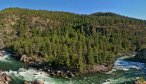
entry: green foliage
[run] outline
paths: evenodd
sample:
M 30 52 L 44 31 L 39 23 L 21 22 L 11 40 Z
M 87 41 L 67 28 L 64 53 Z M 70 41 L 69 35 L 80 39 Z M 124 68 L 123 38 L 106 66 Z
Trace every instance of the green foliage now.
M 144 83 L 145 81 L 144 77 L 140 77 L 139 79 L 140 83 Z
M 110 65 L 117 58 L 116 55 L 120 53 L 124 53 L 129 51 L 133 51 L 141 47 L 139 44 L 145 44 L 145 38 L 143 38 L 146 26 L 145 21 L 126 17 L 120 15 L 116 15 L 111 13 L 107 13 L 105 14 L 103 13 L 87 15 L 79 15 L 70 13 L 62 12 L 54 12 L 30 10 L 26 9 L 13 8 L 9 8 L 0 12 L 0 25 L 4 26 L 0 28 L 9 28 L 13 31 L 8 31 L 4 33 L 6 38 L 5 40 L 6 48 L 9 48 L 13 52 L 19 55 L 26 54 L 29 56 L 39 56 L 39 52 L 41 52 L 46 61 L 54 67 L 59 67 L 66 66 L 72 68 L 74 67 L 79 69 L 82 74 L 86 66 L 90 65 L 101 64 L 105 64 Z

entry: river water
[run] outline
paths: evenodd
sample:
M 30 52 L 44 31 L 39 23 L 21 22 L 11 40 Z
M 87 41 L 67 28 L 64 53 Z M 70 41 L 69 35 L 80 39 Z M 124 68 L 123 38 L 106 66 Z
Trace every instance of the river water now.
M 140 77 L 145 77 L 146 69 L 146 67 L 144 63 L 136 62 L 127 61 L 123 60 L 130 56 L 133 56 L 133 54 L 132 54 L 128 56 L 124 56 L 116 61 L 112 70 L 106 73 L 100 73 L 92 75 L 85 76 L 79 77 L 74 78 L 70 79 L 59 78 L 51 77 L 47 74 L 45 72 L 41 72 L 26 66 L 20 62 L 15 60 L 8 54 L 4 55 L 6 56 L 0 57 L 0 70 L 3 70 L 4 72 L 5 73 L 12 76 L 13 79 L 11 83 L 9 84 L 23 84 L 23 80 L 32 81 L 38 79 L 44 80 L 45 82 L 45 84 L 125 84 L 126 81 L 126 84 L 133 84 L 133 81 L 139 78 Z

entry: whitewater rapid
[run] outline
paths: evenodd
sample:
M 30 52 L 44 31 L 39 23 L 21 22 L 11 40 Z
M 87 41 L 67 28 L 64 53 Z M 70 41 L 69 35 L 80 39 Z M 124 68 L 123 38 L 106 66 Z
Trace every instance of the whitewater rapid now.
M 26 68 L 22 67 L 22 64 L 18 61 L 17 61 L 10 57 L 10 54 L 5 54 L 4 56 L 0 57 L 0 62 L 3 63 L 4 63 L 4 66 L 2 67 L 9 68 L 5 71 L 6 70 L 2 71 L 8 75 L 10 75 L 13 79 L 17 79 L 14 81 L 21 80 L 30 81 L 39 80 L 43 80 L 44 82 L 44 84 L 65 84 L 63 83 L 68 84 L 72 84 L 72 81 L 70 80 L 62 81 L 62 79 L 59 79 L 51 77 L 45 72 L 36 70 L 32 68 Z M 19 66 L 15 69 L 12 68 L 15 67 L 17 66 Z M 9 64 L 9 66 L 5 65 L 5 64 Z M 12 69 L 14 70 L 11 70 Z
M 113 69 L 111 71 L 107 72 L 107 74 L 111 74 L 111 75 L 116 73 L 116 72 L 120 70 L 120 71 L 124 71 L 123 74 L 125 71 L 125 74 L 127 70 L 127 72 L 133 69 L 134 70 L 138 70 L 143 72 L 133 73 L 136 75 L 145 74 L 143 71 L 145 68 L 146 70 L 145 63 L 137 62 L 135 62 L 124 60 L 130 57 L 134 57 L 136 53 L 134 53 L 129 56 L 124 56 L 120 58 L 116 61 L 115 61 Z M 106 82 L 102 83 L 105 84 L 116 84 L 121 82 L 122 83 L 126 81 L 128 81 L 135 80 L 139 78 L 138 76 L 136 77 L 129 77 L 129 78 L 125 76 L 122 77 L 114 78 L 115 77 L 107 79 Z
M 28 81 L 30 81 L 39 80 L 39 79 L 44 81 L 45 83 L 46 84 L 55 84 L 53 78 L 49 77 L 49 75 L 47 73 L 39 71 L 36 70 L 31 68 L 27 69 L 23 68 L 21 68 L 17 71 L 10 70 L 8 71 L 4 71 L 4 73 L 6 73 L 8 75 L 12 76 L 12 78 L 17 78 L 22 79 Z M 12 62 L 10 56 L 9 58 L 10 54 L 6 54 L 5 56 L 1 57 L 0 56 L 0 61 L 9 63 Z
M 146 70 L 145 64 L 144 63 L 136 62 L 126 61 L 123 59 L 129 58 L 131 56 L 134 56 L 134 54 L 130 55 L 130 56 L 124 56 L 120 58 L 116 61 L 115 61 L 113 69 L 105 74 L 99 74 L 92 76 L 87 76 L 82 79 L 81 78 L 75 79 L 69 79 L 69 80 L 57 78 L 50 77 L 47 73 L 30 68 L 26 68 L 21 65 L 21 62 L 17 61 L 10 57 L 10 54 L 6 54 L 5 56 L 1 57 L 0 58 L 1 66 L 3 65 L 3 67 L 1 68 L 6 68 L 6 70 L 4 69 L 4 73 L 8 74 L 9 75 L 14 79 L 16 78 L 15 82 L 16 81 L 19 79 L 29 81 L 39 80 L 43 80 L 45 83 L 46 84 L 92 84 L 90 83 L 95 84 L 115 84 L 122 83 L 126 81 L 129 81 L 137 79 L 140 76 L 146 73 L 143 71 Z M 13 68 L 14 67 L 16 67 L 16 68 L 17 69 Z M 16 84 L 20 84 L 22 83 L 18 83 Z M 8 65 L 8 66 L 6 65 L 7 63 Z M 3 62 L 4 64 L 2 64 Z M 19 66 L 17 67 L 15 66 Z M 13 84 L 15 84 L 14 82 Z M 5 67 L 6 66 L 8 67 Z
M 8 62 L 12 62 L 8 60 L 8 59 L 10 55 L 11 54 L 7 54 L 7 52 L 4 56 L 0 56 L 0 61 Z
M 55 84 L 53 79 L 51 78 L 50 78 L 48 74 L 43 72 L 38 72 L 37 70 L 31 69 L 27 69 L 21 68 L 17 71 L 13 71 L 9 70 L 11 71 L 6 71 L 5 73 L 12 76 L 13 77 L 21 78 L 22 79 L 28 81 L 39 80 L 39 79 L 44 81 L 45 83 L 46 84 Z
M 129 57 L 127 56 L 120 58 L 115 62 L 113 69 L 118 70 L 122 70 L 126 71 L 130 69 L 141 69 L 145 68 L 145 64 L 144 63 L 136 62 L 129 61 L 123 60 Z

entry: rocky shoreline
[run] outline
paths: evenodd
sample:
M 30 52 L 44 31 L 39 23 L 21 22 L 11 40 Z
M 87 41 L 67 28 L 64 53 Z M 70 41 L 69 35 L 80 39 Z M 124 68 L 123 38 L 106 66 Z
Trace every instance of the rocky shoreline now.
M 0 84 L 9 84 L 9 82 L 13 79 L 8 75 L 4 73 L 4 72 L 0 70 Z M 4 56 L 6 53 L 5 51 L 1 50 L 0 51 L 0 57 Z
M 61 67 L 64 69 L 59 70 L 61 69 L 53 69 L 49 67 L 45 67 L 44 65 L 46 64 L 42 62 L 44 62 L 42 58 L 38 58 L 42 61 L 36 62 L 38 61 L 34 61 L 34 58 L 30 57 L 29 57 L 26 55 L 22 55 L 20 59 L 19 57 L 19 60 L 16 55 L 13 55 L 14 58 L 17 58 L 17 60 L 18 60 L 28 65 L 29 66 L 35 68 L 33 69 L 40 71 L 38 72 L 43 72 L 43 71 L 47 72 L 50 76 L 58 77 L 71 78 L 84 75 L 88 76 L 86 75 L 90 74 L 99 73 L 97 72 L 102 73 L 106 72 L 105 73 L 111 70 L 113 65 L 111 66 L 105 65 L 107 64 L 103 65 L 91 65 L 87 66 L 85 71 L 84 73 L 80 73 L 76 71 L 78 70 L 74 70 L 74 71 L 70 69 L 69 69 L 66 67 Z M 24 83 L 22 84 L 44 84 L 44 81 L 40 80 L 36 80 L 34 81 L 24 81 Z M 7 53 L 3 52 L 5 51 L 1 51 L 1 52 L 3 55 Z M 123 55 L 129 55 L 130 53 L 129 54 L 127 53 Z
M 34 56 L 31 57 L 24 54 L 20 56 L 17 55 L 13 53 L 12 56 L 13 57 L 17 60 L 21 62 L 22 62 L 28 66 L 33 68 L 39 71 L 43 71 L 49 74 L 50 76 L 55 77 L 71 78 L 80 76 L 85 75 L 99 73 L 105 73 L 111 70 L 113 66 L 113 64 L 110 65 L 110 66 L 106 64 L 101 65 L 97 64 L 99 65 L 90 65 L 86 66 L 86 71 L 85 69 L 83 73 L 80 73 L 77 68 L 73 68 L 63 67 L 60 69 L 61 68 L 57 69 L 52 67 L 48 67 L 47 63 L 45 63 L 45 59 L 41 57 L 36 58 L 36 56 L 32 57 Z M 122 54 L 122 53 L 117 56 L 121 57 L 120 56 L 129 54 L 130 53 Z
M 50 67 L 46 66 L 45 60 L 42 58 L 41 57 L 37 58 L 30 57 L 24 54 L 25 55 L 21 55 L 21 58 L 17 58 L 20 57 L 16 55 L 12 55 L 20 61 L 31 67 L 33 67 L 35 69 L 39 71 L 43 71 L 47 72 L 50 76 L 61 77 L 67 78 L 71 78 L 83 75 L 98 73 L 107 72 L 111 70 L 112 66 L 100 65 L 92 65 L 86 66 L 86 71 L 85 69 L 84 73 L 80 73 L 77 68 L 73 68 L 63 67 L 61 69 L 57 69 Z
M 24 54 L 20 56 L 16 55 L 17 54 L 12 54 L 13 57 L 17 60 L 24 63 L 30 67 L 31 67 L 37 70 L 42 72 L 43 71 L 47 73 L 51 76 L 60 77 L 67 78 L 71 78 L 80 76 L 85 75 L 99 73 L 105 73 L 111 70 L 113 66 L 113 65 L 110 66 L 105 64 L 103 65 L 90 65 L 86 66 L 86 71 L 85 69 L 83 73 L 80 73 L 77 68 L 73 68 L 63 67 L 60 69 L 56 69 L 51 67 L 47 67 L 49 66 L 45 63 L 45 60 L 41 57 L 37 58 L 35 57 L 31 57 Z M 119 57 L 122 55 L 124 54 L 119 54 Z M 123 55 L 125 55 L 129 54 L 127 53 L 125 54 Z M 5 51 L 1 51 L 1 53 L 3 52 Z M 3 54 L 5 54 L 4 52 Z
M 22 84 L 44 84 L 44 81 L 42 80 L 35 80 L 33 81 L 24 81 L 24 83 Z

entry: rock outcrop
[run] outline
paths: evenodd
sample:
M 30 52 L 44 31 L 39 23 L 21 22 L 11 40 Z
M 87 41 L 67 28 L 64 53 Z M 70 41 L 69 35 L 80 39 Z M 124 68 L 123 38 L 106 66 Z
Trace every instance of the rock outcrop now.
M 11 77 L 7 75 L 1 71 L 0 72 L 0 84 L 9 84 L 10 80 L 11 82 Z
M 42 57 L 38 56 L 27 56 L 26 54 L 22 54 L 24 55 L 21 55 L 20 60 L 21 62 L 28 63 L 33 62 L 31 63 L 35 62 L 39 64 L 39 63 L 43 63 L 44 61 L 44 59 Z
M 29 57 L 28 59 L 27 54 L 26 56 L 25 54 L 21 56 L 20 61 L 23 62 L 29 62 Z
M 109 71 L 109 67 L 108 67 L 104 65 L 90 65 L 89 67 L 88 65 L 85 71 L 85 73 L 92 73 L 101 72 L 105 72 Z

